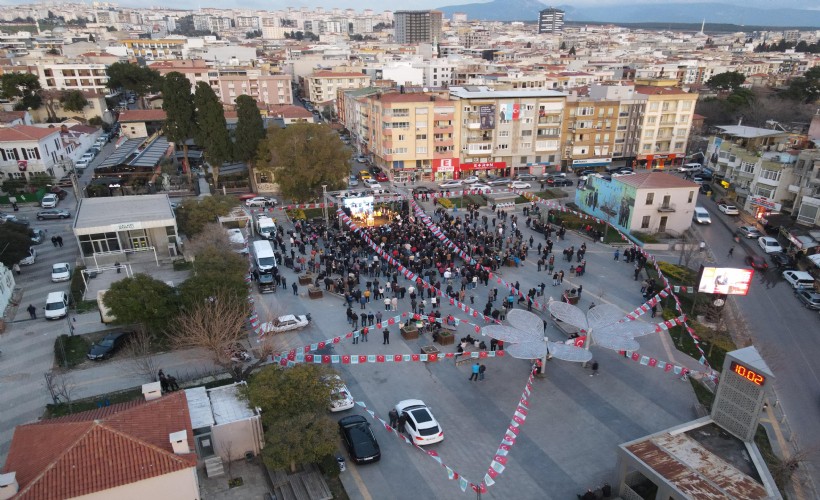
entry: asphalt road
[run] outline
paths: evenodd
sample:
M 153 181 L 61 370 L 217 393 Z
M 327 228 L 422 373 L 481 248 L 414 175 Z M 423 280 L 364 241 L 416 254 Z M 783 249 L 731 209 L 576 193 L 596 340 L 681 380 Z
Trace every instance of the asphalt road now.
M 800 466 L 811 475 L 815 485 L 820 485 L 820 469 L 815 464 L 820 457 L 820 364 L 816 361 L 820 353 L 820 313 L 804 308 L 795 296 L 792 286 L 783 279 L 779 270 L 770 269 L 767 274 L 773 285 L 767 289 L 757 274 L 748 295 L 733 297 L 736 302 L 755 345 L 775 375 L 774 385 L 776 397 L 782 407 L 799 449 L 809 454 L 810 459 Z M 737 245 L 732 239 L 734 228 L 747 224 L 736 216 L 726 216 L 718 210 L 716 204 L 701 194 L 699 204 L 709 210 L 713 224 L 698 227 L 719 265 L 730 267 L 747 267 L 743 261 L 747 252 L 762 256 L 771 263 L 754 239 L 744 239 Z M 733 256 L 728 258 L 729 247 L 736 246 Z

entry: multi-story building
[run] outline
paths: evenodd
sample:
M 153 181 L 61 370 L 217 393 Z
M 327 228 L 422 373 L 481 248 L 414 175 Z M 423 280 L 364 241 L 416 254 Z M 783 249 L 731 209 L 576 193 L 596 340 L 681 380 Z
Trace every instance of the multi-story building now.
M 142 57 L 150 60 L 155 59 L 181 59 L 187 43 L 187 38 L 182 37 L 180 38 L 154 39 L 130 39 L 120 40 L 125 47 L 127 56 Z
M 683 163 L 696 102 L 698 97 L 696 93 L 688 93 L 678 88 L 654 86 L 635 86 L 636 94 L 647 97 L 643 120 L 640 128 L 641 134 L 637 159 L 638 165 L 645 168 L 666 168 Z
M 564 114 L 562 133 L 563 147 L 562 164 L 564 170 L 591 167 L 609 166 L 612 161 L 620 103 L 616 100 L 602 99 L 572 93 L 567 98 Z
M 801 224 L 812 225 L 820 225 L 820 150 L 815 149 L 801 151 L 798 155 L 794 170 L 793 181 L 788 187 L 787 199 L 783 201 L 783 205 L 790 208 L 792 215 L 796 215 L 796 221 Z M 791 199 L 791 195 L 795 196 Z
M 540 11 L 539 15 L 538 32 L 542 34 L 547 33 L 560 33 L 563 31 L 564 19 L 564 11 L 556 8 L 548 8 Z
M 103 93 L 107 92 L 108 77 L 106 71 L 106 65 L 102 64 L 76 63 L 43 63 L 36 66 L 41 86 L 45 89 L 90 91 Z
M 57 170 L 59 162 L 65 158 L 67 154 L 62 140 L 60 128 L 50 128 L 25 125 L 18 125 L 10 127 L 0 128 L 0 173 L 4 179 L 31 178 L 40 175 L 46 175 L 60 177 L 66 173 L 65 169 Z
M 400 44 L 407 44 L 430 43 L 440 40 L 441 36 L 442 21 L 443 13 L 439 11 L 431 10 L 423 11 L 397 11 L 394 13 L 395 35 L 395 41 Z
M 465 176 L 481 174 L 514 175 L 518 173 L 542 173 L 549 167 L 555 167 L 561 164 L 561 132 L 567 94 L 549 90 L 529 91 L 495 91 L 487 87 L 450 87 L 451 97 L 458 99 L 462 118 L 457 125 L 461 146 L 458 168 L 458 176 Z
M 372 156 L 373 162 L 384 169 L 394 181 L 406 181 L 412 179 L 432 179 L 436 180 L 451 179 L 458 176 L 458 158 L 459 142 L 456 130 L 460 114 L 457 100 L 424 93 L 388 93 L 371 95 L 365 98 L 366 118 L 362 125 L 365 141 Z
M 259 30 L 261 27 L 261 20 L 259 16 L 236 16 L 235 21 L 236 27 L 240 29 L 253 30 Z
M 638 154 L 641 128 L 646 100 L 642 94 L 636 94 L 634 85 L 624 85 L 619 82 L 608 84 L 595 84 L 589 87 L 589 94 L 591 98 L 618 102 L 618 116 L 612 151 L 612 161 L 622 163 L 631 167 Z
M 362 88 L 370 85 L 370 77 L 361 73 L 347 72 L 323 71 L 315 71 L 311 74 L 301 79 L 302 95 L 309 101 L 315 104 L 322 103 L 336 99 L 336 95 L 338 90 Z
M 458 34 L 459 44 L 466 48 L 484 48 L 489 46 L 490 36 L 490 31 L 480 27 L 468 26 L 459 29 Z

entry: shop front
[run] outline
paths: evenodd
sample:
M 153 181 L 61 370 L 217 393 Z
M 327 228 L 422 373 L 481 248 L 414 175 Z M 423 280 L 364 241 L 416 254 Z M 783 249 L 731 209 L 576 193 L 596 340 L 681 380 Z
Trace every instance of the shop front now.
M 434 159 L 432 163 L 433 180 L 438 183 L 439 182 L 461 178 L 459 166 L 459 158 L 447 158 L 445 159 Z
M 393 182 L 412 182 L 424 180 L 428 181 L 433 179 L 433 168 L 430 160 L 416 160 L 415 162 L 411 161 L 402 161 L 384 162 L 392 174 L 391 177 Z
M 516 174 L 524 173 L 539 176 L 546 174 L 549 168 L 557 166 L 551 162 L 537 162 L 535 163 L 528 163 L 524 166 L 517 169 Z
M 750 211 L 755 218 L 755 219 L 762 220 L 767 218 L 771 215 L 780 213 L 782 206 L 780 203 L 775 203 L 773 199 L 761 196 L 749 196 L 748 201 Z
M 668 154 L 638 155 L 637 162 L 639 168 L 664 170 L 676 167 L 679 159 L 677 154 L 672 153 Z
M 604 168 L 609 167 L 612 163 L 612 157 L 606 158 L 598 158 L 578 159 L 572 160 L 571 167 L 573 171 L 588 169 Z
M 465 177 L 473 175 L 484 177 L 491 175 L 502 177 L 510 176 L 511 172 L 506 162 L 478 162 L 474 163 L 460 163 L 460 176 Z

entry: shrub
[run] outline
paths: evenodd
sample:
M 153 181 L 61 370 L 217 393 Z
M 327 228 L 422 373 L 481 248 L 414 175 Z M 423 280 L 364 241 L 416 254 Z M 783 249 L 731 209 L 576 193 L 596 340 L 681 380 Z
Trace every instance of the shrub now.
M 435 201 L 444 208 L 447 209 L 452 209 L 454 205 L 452 201 L 450 199 L 446 198 L 439 198 Z
M 691 286 L 695 284 L 696 274 L 690 269 L 667 262 L 663 261 L 658 261 L 657 264 L 660 270 L 667 279 L 677 285 Z
M 659 240 L 657 239 L 656 235 L 648 233 L 638 232 L 632 232 L 632 236 L 638 240 L 644 243 L 658 243 Z
M 63 334 L 55 339 L 54 348 L 55 359 L 58 365 L 67 368 L 73 367 L 83 362 L 86 358 L 89 346 L 89 342 L 83 337 L 78 335 L 72 336 Z
M 290 210 L 286 210 L 286 212 L 291 220 L 306 220 L 306 215 L 303 209 L 290 209 Z

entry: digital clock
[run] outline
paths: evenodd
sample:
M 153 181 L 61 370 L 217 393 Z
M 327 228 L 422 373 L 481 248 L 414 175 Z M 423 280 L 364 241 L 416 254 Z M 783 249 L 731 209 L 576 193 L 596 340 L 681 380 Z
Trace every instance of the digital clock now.
M 766 378 L 762 375 L 736 362 L 732 361 L 730 365 L 730 370 L 735 373 L 747 380 L 759 386 L 763 386 Z

